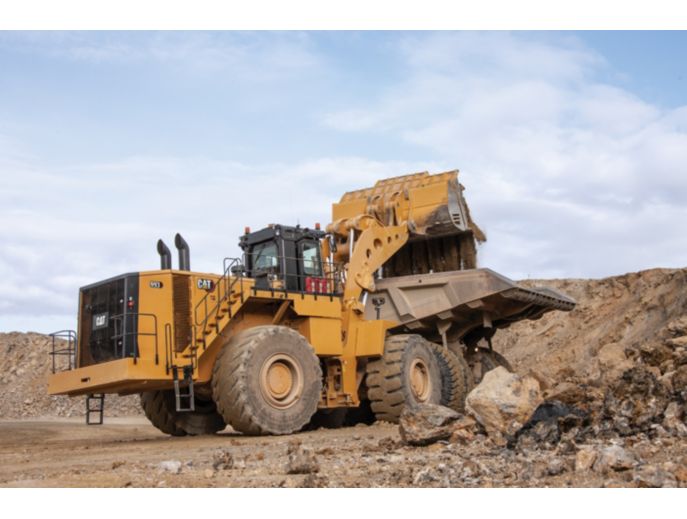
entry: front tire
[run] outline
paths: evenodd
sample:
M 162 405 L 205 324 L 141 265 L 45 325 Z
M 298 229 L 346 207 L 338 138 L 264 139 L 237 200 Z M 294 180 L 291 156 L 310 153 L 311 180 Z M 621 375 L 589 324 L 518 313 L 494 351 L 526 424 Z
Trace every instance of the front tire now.
M 140 397 L 142 407 L 146 416 L 154 426 L 164 433 L 175 436 L 214 434 L 224 429 L 227 425 L 218 413 L 214 402 L 196 397 L 195 402 L 195 411 L 180 412 L 176 411 L 175 395 L 173 390 L 159 390 L 141 393 Z
M 232 337 L 222 348 L 215 362 L 212 381 L 213 397 L 220 413 L 228 424 L 239 432 L 252 435 L 275 434 L 288 434 L 301 430 L 311 419 L 317 409 L 322 389 L 322 373 L 318 359 L 308 341 L 295 330 L 282 326 L 265 325 L 245 330 Z

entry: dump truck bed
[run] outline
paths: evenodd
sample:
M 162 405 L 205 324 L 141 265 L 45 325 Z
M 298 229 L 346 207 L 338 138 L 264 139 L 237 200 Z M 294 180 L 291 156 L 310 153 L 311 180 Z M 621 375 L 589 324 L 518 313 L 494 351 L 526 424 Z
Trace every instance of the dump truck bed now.
M 554 310 L 571 311 L 575 306 L 575 301 L 565 295 L 546 287 L 526 288 L 487 268 L 476 269 L 405 276 L 376 280 L 376 292 L 368 296 L 365 306 L 365 319 L 386 319 L 402 323 L 398 326 L 413 333 L 436 334 L 440 326 L 449 331 L 452 337 L 460 339 L 472 330 L 481 327 L 503 328 L 521 319 L 537 319 L 546 312 Z

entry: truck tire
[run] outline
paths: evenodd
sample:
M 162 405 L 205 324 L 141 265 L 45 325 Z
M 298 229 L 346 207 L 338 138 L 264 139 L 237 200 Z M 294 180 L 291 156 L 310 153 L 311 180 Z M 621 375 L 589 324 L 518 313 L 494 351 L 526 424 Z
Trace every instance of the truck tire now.
M 195 397 L 195 411 L 189 412 L 177 412 L 174 391 L 170 390 L 159 390 L 141 393 L 140 397 L 142 407 L 146 416 L 154 426 L 164 433 L 174 436 L 197 435 L 213 434 L 224 429 L 227 425 L 218 413 L 214 402 Z
M 463 358 L 463 362 L 451 351 L 439 344 L 431 343 L 432 350 L 436 357 L 439 364 L 441 375 L 441 399 L 440 404 L 462 413 L 465 408 L 465 401 L 468 391 L 469 368 Z
M 396 335 L 388 338 L 385 343 L 384 354 L 381 358 L 369 362 L 367 366 L 367 377 L 368 397 L 376 419 L 394 423 L 398 422 L 402 411 L 407 406 L 415 406 L 425 403 L 440 404 L 442 391 L 440 366 L 430 343 L 418 335 Z
M 501 366 L 512 372 L 512 367 L 504 356 L 493 350 L 486 348 L 479 347 L 468 351 L 467 361 L 473 374 L 475 385 L 479 383 L 487 372 Z
M 283 326 L 266 325 L 252 328 L 238 333 L 224 344 L 215 362 L 212 381 L 213 397 L 220 413 L 227 423 L 238 432 L 251 435 L 276 434 L 288 434 L 301 430 L 311 419 L 317 410 L 322 390 L 322 373 L 319 361 L 308 341 L 296 331 Z

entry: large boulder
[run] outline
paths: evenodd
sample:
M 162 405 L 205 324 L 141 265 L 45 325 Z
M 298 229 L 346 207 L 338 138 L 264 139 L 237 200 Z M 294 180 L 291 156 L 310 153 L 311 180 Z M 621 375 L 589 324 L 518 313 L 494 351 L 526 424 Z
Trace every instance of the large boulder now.
M 422 404 L 417 406 L 407 406 L 401 414 L 399 424 L 399 430 L 402 440 L 406 443 L 413 445 L 427 445 L 437 441 L 449 439 L 453 431 L 452 425 L 463 416 L 452 409 L 440 405 L 430 404 Z
M 535 378 L 528 376 L 522 377 L 501 367 L 499 367 L 486 373 L 480 384 L 469 393 L 466 400 L 466 409 L 484 428 L 493 441 L 500 445 L 505 445 L 526 423 L 543 400 L 540 389 L 540 384 Z

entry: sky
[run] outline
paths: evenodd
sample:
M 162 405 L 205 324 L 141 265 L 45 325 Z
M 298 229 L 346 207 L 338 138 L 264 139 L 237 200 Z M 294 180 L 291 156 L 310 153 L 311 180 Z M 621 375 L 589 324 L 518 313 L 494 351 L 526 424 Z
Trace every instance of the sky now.
M 170 246 L 177 231 L 190 243 L 192 270 L 220 272 L 223 258 L 239 255 L 238 238 L 246 225 L 255 230 L 270 223 L 311 225 L 330 221 L 331 204 L 347 191 L 370 186 L 378 179 L 421 171 L 436 173 L 457 168 L 475 221 L 485 230 L 489 241 L 479 248 L 479 263 L 512 278 L 602 277 L 656 267 L 686 267 L 687 245 L 683 224 L 687 217 L 687 32 L 0 32 L 0 331 L 49 331 L 75 327 L 79 287 L 117 274 L 159 268 L 155 242 L 162 237 Z

